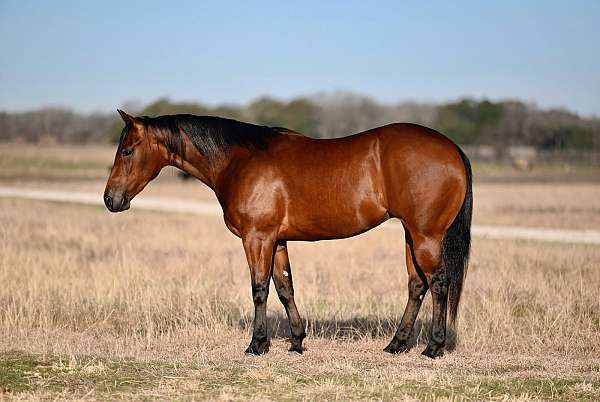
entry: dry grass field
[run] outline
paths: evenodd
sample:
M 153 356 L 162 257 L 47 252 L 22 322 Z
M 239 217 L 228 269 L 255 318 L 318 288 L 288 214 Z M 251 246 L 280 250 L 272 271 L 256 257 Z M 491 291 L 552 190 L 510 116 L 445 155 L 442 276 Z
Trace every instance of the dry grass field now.
M 475 239 L 459 322 L 459 343 L 457 350 L 434 362 L 419 355 L 425 345 L 431 307 L 427 297 L 414 332 L 415 348 L 405 355 L 391 356 L 382 352 L 400 319 L 407 297 L 402 233 L 379 228 L 352 239 L 312 243 L 290 243 L 297 303 L 309 331 L 304 355 L 287 353 L 287 322 L 272 287 L 268 311 L 272 335 L 271 351 L 263 357 L 246 356 L 243 352 L 249 341 L 253 311 L 248 271 L 240 240 L 228 232 L 220 218 L 140 211 L 112 214 L 99 207 L 0 198 L 0 399 L 21 400 L 51 399 L 72 400 L 140 399 L 283 400 L 599 400 L 600 394 L 600 251 L 597 246 L 526 241 Z M 572 228 L 600 228 L 600 186 L 593 183 L 514 184 L 477 182 L 475 189 L 475 223 Z M 0 163 L 0 184 L 93 191 L 102 190 L 107 151 L 85 175 L 62 174 L 53 161 L 74 157 L 69 152 L 48 162 L 42 173 L 25 160 L 8 175 L 5 159 Z M 211 198 L 199 183 L 178 183 L 169 172 L 148 188 L 149 196 Z M 76 167 L 90 160 L 80 155 Z M 0 157 L 5 158 L 7 148 L 0 147 Z

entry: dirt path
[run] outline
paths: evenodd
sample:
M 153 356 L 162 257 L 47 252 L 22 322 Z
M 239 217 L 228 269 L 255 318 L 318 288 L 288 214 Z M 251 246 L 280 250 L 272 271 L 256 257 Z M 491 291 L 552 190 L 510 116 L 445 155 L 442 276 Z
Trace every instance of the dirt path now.
M 472 234 L 479 237 L 499 239 L 519 239 L 543 241 L 573 243 L 600 244 L 600 230 L 579 230 L 549 229 L 508 226 L 473 225 Z M 95 205 L 103 205 L 102 194 L 86 192 L 43 190 L 37 190 L 13 187 L 0 187 L 0 197 L 11 198 L 16 198 Z M 132 203 L 132 208 L 160 211 L 189 213 L 199 215 L 218 215 L 222 214 L 221 207 L 215 202 L 189 201 L 179 199 L 143 197 L 135 199 Z M 383 227 L 394 229 L 401 229 L 402 225 L 396 221 L 387 221 Z

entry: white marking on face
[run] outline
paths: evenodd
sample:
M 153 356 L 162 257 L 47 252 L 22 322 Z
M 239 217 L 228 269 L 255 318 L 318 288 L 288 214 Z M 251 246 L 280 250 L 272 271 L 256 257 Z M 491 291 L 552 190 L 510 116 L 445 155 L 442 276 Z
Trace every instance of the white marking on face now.
M 288 272 L 284 270 L 283 273 L 284 276 L 287 277 L 289 276 L 289 273 Z

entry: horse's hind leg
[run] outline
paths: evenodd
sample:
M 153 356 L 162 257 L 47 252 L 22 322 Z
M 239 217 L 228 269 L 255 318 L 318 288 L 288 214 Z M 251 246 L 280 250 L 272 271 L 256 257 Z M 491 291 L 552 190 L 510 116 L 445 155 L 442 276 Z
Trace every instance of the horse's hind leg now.
M 433 310 L 431 330 L 428 345 L 422 354 L 428 357 L 433 358 L 439 357 L 443 355 L 446 339 L 446 319 L 448 292 L 449 283 L 445 269 L 442 263 L 442 252 L 441 248 L 442 240 L 442 236 L 423 236 L 416 234 L 412 234 L 414 255 L 417 265 L 425 275 L 432 297 Z
M 408 286 L 408 301 L 401 321 L 394 336 L 389 344 L 383 351 L 390 353 L 401 353 L 409 350 L 409 338 L 424 297 L 428 289 L 428 285 L 425 276 L 415 264 L 414 255 L 412 251 L 412 241 L 409 234 L 406 230 L 406 263 L 409 277 Z
M 440 269 L 428 278 L 429 285 L 431 290 L 433 306 L 432 325 L 430 338 L 426 348 L 421 354 L 431 358 L 439 357 L 443 355 L 444 349 L 446 342 L 446 321 L 447 309 L 448 287 L 449 283 L 446 274 L 445 270 L 442 266 Z
M 303 352 L 302 342 L 306 335 L 305 334 L 304 326 L 302 322 L 295 303 L 291 268 L 287 250 L 287 245 L 277 245 L 274 261 L 274 267 L 272 276 L 279 298 L 285 309 L 289 322 L 291 330 L 291 345 L 289 351 L 299 353 Z

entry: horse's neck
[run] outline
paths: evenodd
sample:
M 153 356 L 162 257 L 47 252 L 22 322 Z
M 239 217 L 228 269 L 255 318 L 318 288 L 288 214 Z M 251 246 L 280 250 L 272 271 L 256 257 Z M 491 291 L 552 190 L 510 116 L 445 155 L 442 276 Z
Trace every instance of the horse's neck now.
M 234 161 L 239 158 L 237 150 L 229 150 L 219 155 L 214 155 L 209 158 L 202 155 L 191 142 L 187 142 L 185 150 L 184 157 L 178 156 L 173 159 L 172 165 L 197 178 L 217 193 L 218 187 L 223 175 Z

